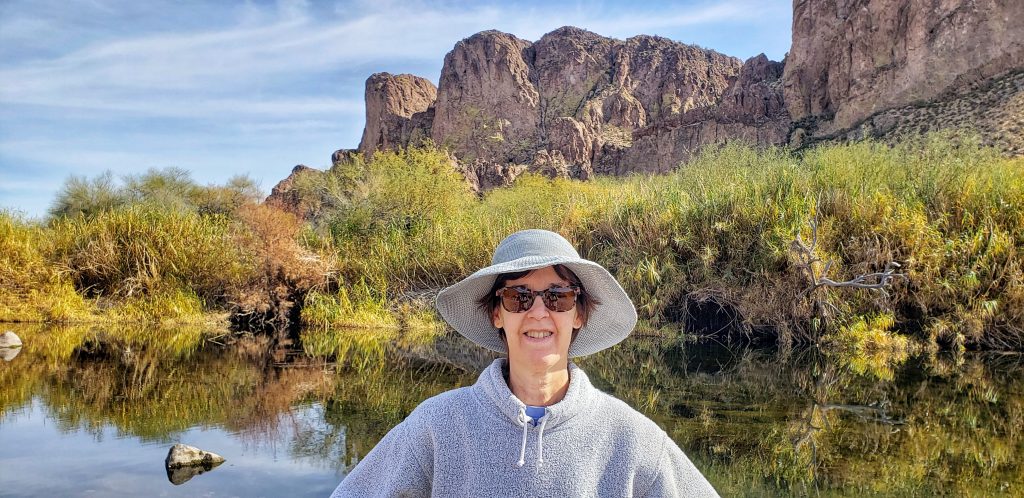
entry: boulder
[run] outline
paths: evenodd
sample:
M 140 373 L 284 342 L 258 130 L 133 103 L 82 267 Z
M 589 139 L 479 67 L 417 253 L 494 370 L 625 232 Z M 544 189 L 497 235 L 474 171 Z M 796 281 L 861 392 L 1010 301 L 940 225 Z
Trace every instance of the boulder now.
M 287 177 L 276 184 L 272 189 L 270 195 L 264 200 L 265 204 L 293 214 L 302 219 L 308 219 L 315 215 L 317 206 L 310 205 L 306 200 L 309 196 L 302 193 L 297 187 L 296 183 L 298 178 L 303 175 L 323 175 L 323 171 L 300 164 L 295 166 Z M 338 157 L 341 151 L 337 151 L 334 157 Z
M 384 72 L 371 75 L 366 81 L 365 96 L 366 124 L 358 150 L 369 157 L 378 150 L 389 150 L 413 144 L 430 136 L 430 127 L 432 119 L 427 119 L 428 111 L 437 97 L 437 90 L 432 83 L 422 77 L 406 74 L 393 75 Z
M 226 460 L 219 455 L 191 446 L 179 443 L 171 447 L 165 460 L 165 467 L 168 469 L 175 469 L 184 467 L 203 466 L 209 466 L 214 467 L 222 463 Z

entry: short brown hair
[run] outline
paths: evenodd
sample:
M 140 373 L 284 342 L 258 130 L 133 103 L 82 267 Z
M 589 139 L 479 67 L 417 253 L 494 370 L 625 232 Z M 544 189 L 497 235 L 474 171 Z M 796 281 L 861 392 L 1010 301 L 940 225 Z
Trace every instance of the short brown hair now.
M 580 279 L 567 267 L 560 264 L 551 266 L 557 275 L 567 281 L 572 285 L 579 288 L 576 304 L 576 311 L 581 320 L 581 328 L 586 325 L 589 315 L 600 302 L 588 294 Z M 500 299 L 496 294 L 498 290 L 506 286 L 506 282 L 525 277 L 537 269 L 516 272 L 499 274 L 495 279 L 494 283 L 488 293 L 476 300 L 479 306 L 490 320 L 495 310 L 500 304 Z M 499 328 L 499 335 L 505 340 L 505 331 Z M 573 330 L 573 340 L 579 330 L 579 328 Z

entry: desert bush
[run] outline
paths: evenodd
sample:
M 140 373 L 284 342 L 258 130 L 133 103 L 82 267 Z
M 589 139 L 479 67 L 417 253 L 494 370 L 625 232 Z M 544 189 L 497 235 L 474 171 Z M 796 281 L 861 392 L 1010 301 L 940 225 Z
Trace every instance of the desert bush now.
M 88 312 L 88 306 L 81 296 L 76 292 L 71 283 L 52 260 L 53 238 L 49 229 L 36 223 L 26 221 L 6 211 L 0 211 L 0 321 L 72 321 L 80 318 Z
M 223 185 L 198 185 L 187 170 L 171 167 L 163 169 L 151 169 L 142 174 L 122 176 L 118 182 L 109 171 L 90 179 L 73 175 L 67 179 L 51 206 L 49 214 L 53 220 L 81 215 L 90 218 L 103 212 L 130 205 L 149 204 L 164 209 L 189 210 L 212 214 L 232 215 L 236 210 L 245 205 L 255 204 L 263 196 L 258 186 L 249 176 L 240 175 L 232 177 Z
M 616 276 L 636 303 L 642 319 L 657 329 L 686 317 L 688 302 L 711 300 L 730 309 L 731 327 L 743 333 L 766 330 L 785 340 L 817 341 L 824 327 L 850 327 L 860 318 L 891 312 L 897 329 L 929 341 L 1018 349 L 1022 347 L 1022 267 L 1019 252 L 1024 242 L 1024 177 L 1020 160 L 1005 159 L 968 138 L 934 135 L 892 147 L 871 141 L 819 147 L 798 156 L 783 149 L 760 150 L 736 143 L 708 149 L 670 176 L 602 178 L 586 182 L 524 174 L 509 188 L 495 189 L 474 200 L 449 165 L 445 153 L 428 149 L 379 154 L 372 160 L 337 167 L 348 176 L 334 181 L 335 207 L 325 210 L 318 228 L 341 255 L 339 286 L 362 282 L 387 291 L 392 302 L 432 292 L 487 264 L 494 245 L 513 230 L 544 227 L 561 233 L 576 244 L 582 254 L 603 264 Z M 813 296 L 834 314 L 821 322 L 821 307 L 811 306 L 806 293 L 811 284 L 798 270 L 792 245 L 797 236 L 810 241 L 814 219 L 819 271 L 830 261 L 828 277 L 839 282 L 882 270 L 893 261 L 908 278 L 894 283 L 884 292 L 822 287 Z
M 236 227 L 224 216 L 204 216 L 193 212 L 163 209 L 148 205 L 136 205 L 101 213 L 92 218 L 81 216 L 56 220 L 51 224 L 55 240 L 54 258 L 80 291 L 89 296 L 129 297 L 172 289 L 185 289 L 212 303 L 223 303 L 228 290 L 237 288 L 255 269 L 252 261 L 235 242 Z

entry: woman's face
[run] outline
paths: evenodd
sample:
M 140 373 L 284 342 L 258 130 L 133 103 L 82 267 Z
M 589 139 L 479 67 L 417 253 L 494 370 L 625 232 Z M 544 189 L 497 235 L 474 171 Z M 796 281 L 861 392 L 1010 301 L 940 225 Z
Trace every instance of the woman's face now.
M 577 312 L 578 306 L 566 312 L 556 312 L 547 309 L 540 298 L 535 297 L 529 310 L 522 313 L 507 312 L 500 303 L 496 306 L 492 318 L 495 327 L 504 329 L 511 363 L 556 366 L 561 362 L 567 361 L 573 330 L 582 326 L 582 321 Z M 568 287 L 570 283 L 558 275 L 552 267 L 545 267 L 534 271 L 521 278 L 507 281 L 504 285 L 508 287 L 522 286 L 534 291 L 545 290 L 552 287 Z

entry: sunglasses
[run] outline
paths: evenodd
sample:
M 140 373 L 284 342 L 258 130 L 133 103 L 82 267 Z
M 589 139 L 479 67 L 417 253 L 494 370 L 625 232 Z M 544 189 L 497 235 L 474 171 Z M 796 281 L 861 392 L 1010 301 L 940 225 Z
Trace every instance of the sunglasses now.
M 533 291 L 525 287 L 517 286 L 515 287 L 505 287 L 496 291 L 495 295 L 501 298 L 502 305 L 505 310 L 512 313 L 522 313 L 528 311 L 532 306 L 536 297 L 540 296 L 546 308 L 551 311 L 560 312 L 570 311 L 575 307 L 577 298 L 579 294 L 579 287 L 574 286 L 566 287 L 555 287 L 538 291 Z

